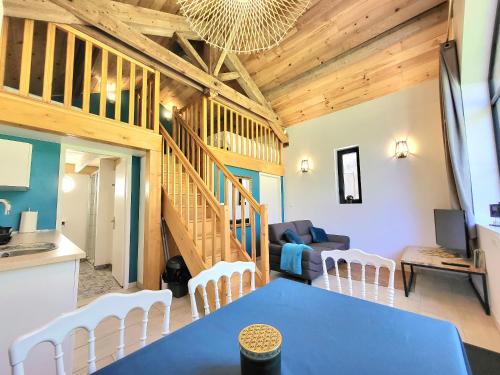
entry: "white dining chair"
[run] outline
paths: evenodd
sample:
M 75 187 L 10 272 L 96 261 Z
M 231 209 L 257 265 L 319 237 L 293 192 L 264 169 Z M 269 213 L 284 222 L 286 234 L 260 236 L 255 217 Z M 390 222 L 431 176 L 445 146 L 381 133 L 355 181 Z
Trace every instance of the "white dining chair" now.
M 329 258 L 333 260 L 335 265 L 337 288 L 338 293 L 342 293 L 342 287 L 339 272 L 338 261 L 343 260 L 347 263 L 349 295 L 353 296 L 353 286 L 351 274 L 351 263 L 357 263 L 361 264 L 362 273 L 361 276 L 361 297 L 367 300 L 366 289 L 366 284 L 365 269 L 367 265 L 375 266 L 374 289 L 374 300 L 378 302 L 379 296 L 379 271 L 381 267 L 389 269 L 389 280 L 387 289 L 388 293 L 388 305 L 392 307 L 394 304 L 394 280 L 396 263 L 393 260 L 385 258 L 375 254 L 370 254 L 358 249 L 350 249 L 348 250 L 340 250 L 322 251 L 321 253 L 324 281 L 326 289 L 330 291 L 330 286 L 327 267 L 326 263 Z
M 199 319 L 199 315 L 195 296 L 196 290 L 201 285 L 204 307 L 204 312 L 207 316 L 210 312 L 207 293 L 207 287 L 210 281 L 213 282 L 215 299 L 215 308 L 216 310 L 220 308 L 220 302 L 219 293 L 217 285 L 219 280 L 224 277 L 227 279 L 227 299 L 228 303 L 232 302 L 231 287 L 231 276 L 236 273 L 239 274 L 239 297 L 243 297 L 243 274 L 247 271 L 251 273 L 251 291 L 255 291 L 255 273 L 256 267 L 254 262 L 241 262 L 243 261 L 232 262 L 221 261 L 209 269 L 202 271 L 196 276 L 189 280 L 188 285 L 191 303 L 192 313 L 192 320 L 195 321 Z
M 111 293 L 101 297 L 83 307 L 68 313 L 63 314 L 39 329 L 17 338 L 10 347 L 9 354 L 13 375 L 24 375 L 24 369 L 23 364 L 30 350 L 39 343 L 50 342 L 55 348 L 56 375 L 65 375 L 64 364 L 63 342 L 69 333 L 78 328 L 82 328 L 88 330 L 88 373 L 92 375 L 96 370 L 95 335 L 95 329 L 102 320 L 112 316 L 119 319 L 119 337 L 116 355 L 117 359 L 124 357 L 124 343 L 125 319 L 128 313 L 135 308 L 139 308 L 143 310 L 142 330 L 140 340 L 140 347 L 146 346 L 148 318 L 148 313 L 152 305 L 158 302 L 164 305 L 165 309 L 162 330 L 162 337 L 169 333 L 170 308 L 172 300 L 172 292 L 168 290 L 154 291 L 144 290 L 136 293 L 128 294 Z

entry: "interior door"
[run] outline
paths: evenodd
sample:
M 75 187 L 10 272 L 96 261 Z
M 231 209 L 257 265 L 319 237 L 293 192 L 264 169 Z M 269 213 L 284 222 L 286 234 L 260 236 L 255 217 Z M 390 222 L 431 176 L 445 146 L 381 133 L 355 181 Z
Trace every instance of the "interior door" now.
M 260 173 L 260 204 L 268 204 L 268 216 L 269 224 L 280 223 L 282 222 L 282 201 L 281 180 L 280 176 L 271 175 Z
M 87 246 L 87 236 L 88 222 L 89 202 L 90 176 L 85 174 L 66 174 L 63 178 L 63 192 L 61 196 L 61 232 L 81 249 L 86 252 L 88 251 Z
M 127 244 L 126 235 L 126 219 L 127 215 L 126 211 L 127 193 L 127 164 L 126 159 L 121 158 L 116 160 L 115 171 L 115 185 L 113 231 L 112 264 L 112 275 L 121 286 L 123 286 L 125 279 L 125 251 Z

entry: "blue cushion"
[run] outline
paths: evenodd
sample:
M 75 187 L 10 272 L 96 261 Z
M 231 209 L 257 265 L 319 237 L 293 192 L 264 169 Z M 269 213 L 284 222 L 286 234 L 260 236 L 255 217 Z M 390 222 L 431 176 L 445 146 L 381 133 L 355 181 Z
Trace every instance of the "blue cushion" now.
M 311 227 L 310 230 L 311 235 L 312 237 L 312 241 L 315 243 L 328 242 L 328 237 L 324 229 L 315 227 Z
M 303 240 L 300 237 L 295 231 L 289 228 L 284 232 L 284 236 L 287 241 L 287 242 L 291 243 L 300 244 L 304 244 Z

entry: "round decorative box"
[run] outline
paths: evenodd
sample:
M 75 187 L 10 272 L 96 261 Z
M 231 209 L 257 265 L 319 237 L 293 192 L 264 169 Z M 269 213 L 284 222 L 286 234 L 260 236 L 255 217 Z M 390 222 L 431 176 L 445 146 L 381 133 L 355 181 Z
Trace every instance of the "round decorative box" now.
M 244 328 L 240 331 L 239 338 L 241 369 L 242 375 L 252 375 L 256 374 L 263 375 L 279 375 L 281 372 L 281 355 L 282 337 L 280 333 L 275 327 L 265 324 L 254 324 Z

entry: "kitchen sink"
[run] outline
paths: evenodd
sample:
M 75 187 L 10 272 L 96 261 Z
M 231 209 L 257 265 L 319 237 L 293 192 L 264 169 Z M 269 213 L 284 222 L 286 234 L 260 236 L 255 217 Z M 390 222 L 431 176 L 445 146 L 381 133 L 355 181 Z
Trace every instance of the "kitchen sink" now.
M 17 256 L 34 254 L 46 252 L 51 251 L 57 249 L 57 245 L 55 243 L 45 242 L 40 242 L 38 243 L 32 243 L 13 245 L 6 245 L 0 246 L 0 258 L 10 257 Z

